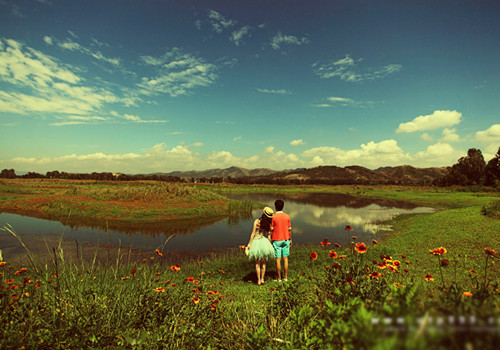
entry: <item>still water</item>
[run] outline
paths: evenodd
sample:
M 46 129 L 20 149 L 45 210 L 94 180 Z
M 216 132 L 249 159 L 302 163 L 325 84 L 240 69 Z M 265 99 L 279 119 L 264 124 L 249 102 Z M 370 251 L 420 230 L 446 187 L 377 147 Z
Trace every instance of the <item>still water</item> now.
M 261 210 L 255 210 L 252 218 L 236 220 L 226 218 L 216 222 L 190 222 L 162 227 L 154 226 L 115 231 L 103 228 L 73 225 L 65 225 L 59 222 L 5 213 L 0 213 L 0 229 L 8 224 L 19 234 L 29 236 L 62 237 L 67 241 L 78 241 L 79 243 L 108 244 L 112 246 L 129 247 L 141 251 L 153 251 L 166 242 L 169 237 L 175 234 L 164 246 L 164 250 L 186 252 L 204 252 L 236 247 L 247 244 L 254 219 L 260 217 Z M 377 223 L 402 214 L 429 213 L 436 209 L 425 207 L 421 207 L 402 202 L 366 199 L 340 194 L 290 194 L 286 195 L 268 194 L 240 194 L 229 196 L 232 198 L 255 201 L 274 208 L 274 201 L 279 197 L 285 201 L 284 211 L 290 215 L 292 226 L 293 244 L 319 244 L 325 237 L 331 242 L 345 244 L 348 239 L 344 228 L 347 224 L 355 228 L 350 233 L 357 236 L 359 241 L 369 243 L 391 228 Z M 13 242 L 8 232 L 0 231 L 0 248 L 5 252 L 9 250 L 9 242 Z

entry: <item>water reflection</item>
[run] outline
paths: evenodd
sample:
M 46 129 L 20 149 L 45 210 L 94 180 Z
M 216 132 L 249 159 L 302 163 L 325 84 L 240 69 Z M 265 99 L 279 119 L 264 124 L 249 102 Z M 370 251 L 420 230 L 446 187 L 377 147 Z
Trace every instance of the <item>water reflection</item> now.
M 163 222 L 151 224 L 114 223 L 106 228 L 97 223 L 88 222 L 78 223 L 74 221 L 70 224 L 64 225 L 60 222 L 39 219 L 6 213 L 0 213 L 0 227 L 10 224 L 20 234 L 46 237 L 63 235 L 66 241 L 99 244 L 105 243 L 113 246 L 130 247 L 136 250 L 151 252 L 164 244 L 171 235 L 175 235 L 165 246 L 166 251 L 197 252 L 204 252 L 237 247 L 248 242 L 253 220 L 260 216 L 261 210 L 255 210 L 252 218 L 241 219 L 227 218 L 211 218 L 200 220 L 187 220 Z M 273 207 L 278 196 L 285 201 L 285 210 L 290 216 L 292 220 L 294 243 L 302 244 L 311 243 L 318 244 L 325 238 L 341 244 L 346 244 L 348 239 L 344 228 L 346 224 L 356 228 L 351 233 L 357 235 L 359 240 L 368 243 L 377 238 L 388 227 L 382 226 L 378 222 L 390 219 L 397 215 L 431 212 L 435 209 L 422 207 L 403 202 L 377 200 L 360 198 L 341 194 L 290 194 L 286 195 L 266 194 L 242 194 L 229 197 L 245 200 L 252 200 Z M 0 231 L 0 243 L 5 255 L 9 250 L 9 240 L 7 233 Z

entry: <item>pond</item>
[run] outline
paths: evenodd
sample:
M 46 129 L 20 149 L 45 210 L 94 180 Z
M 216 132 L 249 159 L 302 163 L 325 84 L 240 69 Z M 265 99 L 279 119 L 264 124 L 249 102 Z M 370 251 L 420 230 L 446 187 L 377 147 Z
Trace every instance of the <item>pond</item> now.
M 188 252 L 196 254 L 223 250 L 247 244 L 254 219 L 260 217 L 262 210 L 255 210 L 252 218 L 235 220 L 228 218 L 199 221 L 185 221 L 161 227 L 153 225 L 146 225 L 115 231 L 104 228 L 74 225 L 65 225 L 58 221 L 53 221 L 7 213 L 0 213 L 0 228 L 9 225 L 28 242 L 38 247 L 47 245 L 46 241 L 56 242 L 62 236 L 65 241 L 87 246 L 105 245 L 113 247 L 129 248 L 139 251 L 150 253 L 159 248 L 163 251 Z M 344 226 L 349 225 L 355 229 L 349 233 L 358 237 L 358 241 L 368 243 L 384 234 L 390 227 L 378 223 L 403 214 L 428 213 L 436 210 L 432 208 L 417 206 L 411 203 L 360 198 L 341 194 L 318 194 L 303 193 L 299 194 L 233 194 L 228 196 L 235 199 L 252 200 L 274 208 L 274 199 L 281 198 L 285 203 L 284 211 L 290 215 L 292 226 L 293 244 L 318 244 L 324 239 L 341 244 L 348 243 L 349 239 Z M 10 254 L 19 253 L 22 248 L 10 233 L 0 231 L 0 247 L 3 251 L 4 259 Z

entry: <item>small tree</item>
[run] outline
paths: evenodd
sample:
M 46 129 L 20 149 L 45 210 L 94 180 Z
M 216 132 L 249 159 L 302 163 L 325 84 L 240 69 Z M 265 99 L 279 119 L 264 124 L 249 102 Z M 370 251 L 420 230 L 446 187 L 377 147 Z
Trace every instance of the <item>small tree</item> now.
M 465 186 L 470 185 L 480 185 L 484 183 L 485 168 L 486 166 L 483 155 L 479 149 L 472 148 L 469 149 L 466 157 L 461 157 L 456 164 L 453 165 L 449 170 L 448 174 L 444 177 L 443 182 L 446 185 L 461 185 Z
M 12 179 L 17 177 L 17 176 L 14 169 L 3 169 L 1 173 L 0 174 L 0 178 L 5 178 Z

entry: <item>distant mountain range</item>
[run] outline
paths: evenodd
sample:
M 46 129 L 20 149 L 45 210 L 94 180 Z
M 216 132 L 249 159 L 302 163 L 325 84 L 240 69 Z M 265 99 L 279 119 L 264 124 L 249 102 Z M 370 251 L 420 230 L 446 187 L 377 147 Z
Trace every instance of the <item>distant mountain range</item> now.
M 230 178 L 236 182 L 247 183 L 301 183 L 350 184 L 376 184 L 427 185 L 432 183 L 436 180 L 442 178 L 447 172 L 448 167 L 432 168 L 417 168 L 406 165 L 394 167 L 385 167 L 372 170 L 364 167 L 358 166 L 336 167 L 338 166 L 322 166 L 311 168 L 302 168 L 290 170 L 277 171 L 263 168 L 257 169 L 248 169 L 237 167 L 232 167 L 224 169 L 213 169 L 202 171 L 176 171 L 168 173 L 157 173 L 156 175 L 174 176 L 191 179 Z

